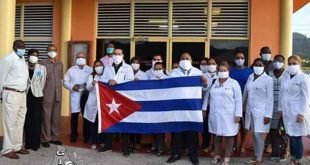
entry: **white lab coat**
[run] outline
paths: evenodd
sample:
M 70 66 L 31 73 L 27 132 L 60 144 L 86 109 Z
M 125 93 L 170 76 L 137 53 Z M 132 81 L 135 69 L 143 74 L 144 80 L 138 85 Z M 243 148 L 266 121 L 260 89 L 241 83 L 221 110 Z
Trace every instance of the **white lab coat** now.
M 134 79 L 134 74 L 133 70 L 131 66 L 127 64 L 123 61 L 121 65 L 122 65 L 119 69 L 117 73 L 116 74 L 115 69 L 113 65 L 111 66 L 107 66 L 104 70 L 103 76 L 102 77 L 99 81 L 106 83 L 110 82 L 108 81 L 110 80 L 114 80 L 118 83 L 122 83 L 135 80 Z
M 95 86 L 92 83 L 94 80 L 97 81 L 102 77 L 98 75 L 92 76 L 94 75 L 90 75 L 88 78 L 87 84 L 86 86 L 86 90 L 89 91 L 89 95 L 85 106 L 84 117 L 85 118 L 91 122 L 93 122 L 94 123 L 96 119 L 98 111 L 97 102 L 97 95 Z
M 305 136 L 310 135 L 310 112 L 309 108 L 310 84 L 310 77 L 304 73 L 300 72 L 292 78 L 290 78 L 290 74 L 283 75 L 281 78 L 281 84 L 279 98 L 279 106 L 278 110 L 283 112 L 283 119 L 286 132 L 289 136 Z M 298 113 L 304 117 L 304 123 L 297 123 L 296 121 Z
M 208 120 L 209 132 L 215 134 L 219 136 L 233 136 L 237 135 L 238 131 L 238 123 L 235 123 L 235 117 L 242 117 L 242 94 L 240 86 L 237 81 L 229 78 L 221 85 L 219 84 L 219 80 L 217 79 L 210 89 L 210 111 Z M 208 103 L 208 99 L 209 97 L 205 97 L 204 104 Z
M 245 120 L 245 128 L 249 130 L 252 121 L 255 127 L 250 129 L 253 129 L 255 133 L 256 132 L 264 133 L 265 132 L 269 132 L 270 124 L 271 123 L 269 123 L 265 125 L 264 122 L 264 117 L 272 118 L 273 110 L 273 79 L 265 73 L 259 77 L 254 81 L 254 73 L 249 76 L 249 77 L 245 86 L 243 97 L 243 102 L 247 101 Z
M 142 80 L 147 80 L 148 79 L 146 73 L 140 70 L 138 70 L 138 71 L 134 76 L 135 80 L 137 77 L 137 79 Z
M 153 68 L 150 69 L 145 72 L 145 73 L 147 77 L 147 80 L 149 80 L 154 76 L 154 72 Z M 172 73 L 170 73 L 166 70 L 164 71 L 166 75 L 171 76 L 170 74 Z
M 169 76 L 167 76 L 167 75 L 163 73 L 164 74 L 162 74 L 158 77 L 154 76 L 150 78 L 152 79 L 149 80 L 159 80 L 169 78 Z
M 76 65 L 73 66 L 68 69 L 68 70 L 64 79 L 64 87 L 70 91 L 70 107 L 71 113 L 77 113 L 81 111 L 80 104 L 80 103 L 82 92 L 77 92 L 73 90 L 73 86 L 77 84 L 86 84 L 87 81 L 89 76 L 93 71 L 94 70 L 90 67 L 86 65 L 81 69 Z

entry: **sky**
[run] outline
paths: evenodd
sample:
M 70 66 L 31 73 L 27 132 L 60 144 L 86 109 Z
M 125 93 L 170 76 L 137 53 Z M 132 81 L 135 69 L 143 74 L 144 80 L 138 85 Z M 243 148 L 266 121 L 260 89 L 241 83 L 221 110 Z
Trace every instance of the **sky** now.
M 305 35 L 305 33 L 308 38 L 310 37 L 310 3 L 308 3 L 308 4 L 293 14 L 293 32 L 297 32 Z

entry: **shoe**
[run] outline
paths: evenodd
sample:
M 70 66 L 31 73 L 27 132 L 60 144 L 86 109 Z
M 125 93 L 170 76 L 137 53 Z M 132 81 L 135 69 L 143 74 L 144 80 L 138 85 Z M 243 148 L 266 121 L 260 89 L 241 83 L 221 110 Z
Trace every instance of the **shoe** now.
M 224 160 L 222 164 L 220 165 L 229 165 L 230 161 L 230 158 L 224 158 Z
M 164 155 L 164 151 L 159 151 L 155 154 L 158 156 L 163 156 Z
M 257 161 L 253 159 L 251 159 L 244 164 L 255 164 Z
M 194 165 L 198 165 L 199 163 L 199 162 L 198 158 L 190 158 L 191 163 Z
M 74 134 L 71 134 L 70 137 L 70 141 L 71 143 L 75 143 L 76 142 L 78 137 L 78 133 Z
M 170 156 L 168 160 L 167 159 L 167 163 L 172 163 L 176 161 L 181 159 L 181 156 L 179 154 L 175 154 L 171 156 Z
M 19 149 L 21 150 L 14 152 L 17 154 L 29 154 L 29 151 L 28 151 L 24 149 Z
M 92 150 L 96 150 L 96 146 L 97 148 L 96 144 L 92 144 L 91 147 Z
M 4 155 L 2 156 L 4 156 L 11 159 L 19 159 L 19 156 L 14 152 L 12 151 Z
M 62 142 L 58 140 L 54 141 L 50 141 L 50 143 L 57 145 L 62 145 Z
M 211 164 L 214 165 L 218 164 L 221 160 L 221 159 L 220 155 L 215 155 L 213 159 L 211 160 Z
M 246 149 L 242 147 L 240 150 L 240 156 L 243 157 L 246 155 Z
M 124 152 L 123 151 L 123 156 L 128 157 L 130 154 L 130 152 L 128 151 Z
M 111 149 L 113 148 L 103 147 L 99 149 L 98 148 L 98 152 L 109 152 L 113 150 Z
M 151 149 L 146 152 L 151 153 L 156 153 L 157 151 L 158 150 L 154 147 L 151 148 Z
M 49 142 L 41 142 L 42 146 L 46 148 L 49 148 L 50 146 Z

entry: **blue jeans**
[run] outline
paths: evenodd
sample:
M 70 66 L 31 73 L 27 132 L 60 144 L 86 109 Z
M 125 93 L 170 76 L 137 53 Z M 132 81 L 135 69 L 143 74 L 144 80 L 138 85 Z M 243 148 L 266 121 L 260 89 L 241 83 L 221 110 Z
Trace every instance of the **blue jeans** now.
M 303 146 L 302 137 L 300 136 L 296 137 L 292 136 L 288 139 L 290 139 L 290 153 L 293 158 L 294 156 L 296 160 L 298 160 L 302 159 L 303 153 Z

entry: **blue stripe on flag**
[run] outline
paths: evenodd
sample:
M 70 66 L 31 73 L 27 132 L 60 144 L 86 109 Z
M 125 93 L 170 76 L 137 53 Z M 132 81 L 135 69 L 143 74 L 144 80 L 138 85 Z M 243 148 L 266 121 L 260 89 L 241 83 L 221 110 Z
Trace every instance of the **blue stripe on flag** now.
M 142 107 L 139 111 L 165 111 L 184 110 L 200 110 L 201 112 L 202 106 L 202 100 L 200 99 L 181 99 L 177 100 L 170 100 L 152 101 L 142 101 L 137 103 L 139 103 L 143 106 Z
M 156 89 L 174 88 L 179 87 L 193 87 L 197 86 L 201 87 L 202 85 L 200 76 L 192 76 L 188 77 L 185 77 L 171 78 L 160 80 L 147 80 L 133 81 L 120 84 L 117 85 L 111 88 L 118 91 L 131 90 L 137 90 Z
M 147 134 L 164 133 L 163 131 L 164 129 L 166 133 L 173 132 L 192 131 L 203 132 L 203 123 L 201 122 L 176 122 L 156 123 L 129 123 L 119 122 L 114 125 L 105 132 L 116 133 L 122 132 L 125 133 L 130 133 Z

